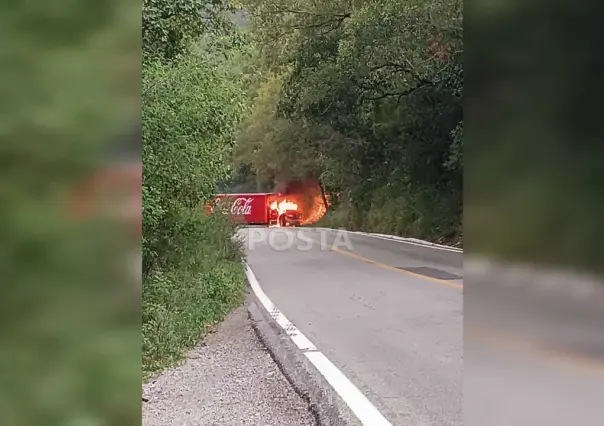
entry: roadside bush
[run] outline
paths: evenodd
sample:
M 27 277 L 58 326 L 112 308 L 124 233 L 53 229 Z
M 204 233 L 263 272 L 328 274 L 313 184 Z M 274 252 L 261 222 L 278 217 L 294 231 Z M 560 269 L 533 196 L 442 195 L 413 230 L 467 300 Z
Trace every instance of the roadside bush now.
M 143 295 L 143 373 L 146 377 L 180 360 L 187 349 L 195 345 L 213 325 L 223 320 L 233 307 L 243 302 L 245 279 L 241 259 L 241 251 L 236 242 L 230 238 L 234 231 L 234 226 L 221 217 L 206 217 L 190 218 L 186 225 L 189 230 L 194 231 L 196 244 L 191 243 L 191 238 L 182 238 L 190 251 L 181 259 L 177 266 L 165 270 L 155 269 L 149 273 L 144 282 Z
M 187 217 L 192 210 L 203 215 L 203 204 L 212 197 L 217 181 L 225 179 L 229 174 L 228 160 L 231 153 L 234 129 L 241 112 L 242 104 L 239 100 L 240 87 L 215 64 L 198 55 L 191 55 L 174 64 L 152 63 L 145 67 L 143 78 L 143 158 L 144 162 L 143 201 L 143 258 L 145 275 L 155 267 L 165 267 L 179 262 L 178 258 L 186 255 L 191 243 L 198 240 L 186 227 Z
M 188 53 L 168 61 L 150 58 L 144 62 L 143 71 L 143 303 L 142 311 L 143 373 L 145 378 L 180 360 L 188 349 L 197 344 L 209 327 L 222 320 L 231 309 L 244 300 L 244 273 L 242 263 L 242 250 L 232 238 L 237 228 L 224 217 L 205 216 L 204 206 L 213 196 L 217 182 L 224 180 L 230 175 L 229 165 L 235 128 L 242 113 L 242 84 L 226 54 L 204 51 L 197 54 Z M 224 41 L 215 45 L 222 49 L 237 50 Z
M 427 189 L 404 193 L 399 186 L 394 190 L 390 190 L 386 187 L 382 187 L 375 190 L 367 196 L 368 203 L 359 206 L 347 200 L 329 210 L 323 219 L 318 222 L 317 226 L 329 227 L 380 233 L 424 239 L 436 242 L 461 246 L 462 228 L 461 218 L 462 214 L 462 207 L 457 194 L 453 193 L 448 197 L 441 191 Z

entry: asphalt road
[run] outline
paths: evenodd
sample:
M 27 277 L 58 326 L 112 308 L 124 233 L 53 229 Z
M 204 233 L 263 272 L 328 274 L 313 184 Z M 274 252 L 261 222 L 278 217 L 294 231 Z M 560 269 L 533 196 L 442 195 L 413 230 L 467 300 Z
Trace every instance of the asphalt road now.
M 572 274 L 550 273 L 546 276 L 530 268 L 510 276 L 501 275 L 494 271 L 474 274 L 467 266 L 464 304 L 464 419 L 467 426 L 532 426 L 536 425 L 563 426 L 574 424 L 585 426 L 602 426 L 604 422 L 604 285 L 583 286 L 581 277 Z
M 293 229 L 246 229 L 248 262 L 263 290 L 283 314 L 325 354 L 393 425 L 434 426 L 463 424 L 462 401 L 463 371 L 463 277 L 463 261 L 461 253 L 349 233 L 344 234 L 307 228 Z
M 468 265 L 463 273 L 463 255 L 450 251 L 357 234 L 338 234 L 310 229 L 256 229 L 248 231 L 248 262 L 264 291 L 273 302 L 364 394 L 393 425 L 408 425 L 531 426 L 537 425 L 564 426 L 571 424 L 602 426 L 604 416 L 604 285 L 582 286 L 579 276 L 548 271 L 545 277 L 530 269 L 502 276 L 495 272 L 475 273 Z

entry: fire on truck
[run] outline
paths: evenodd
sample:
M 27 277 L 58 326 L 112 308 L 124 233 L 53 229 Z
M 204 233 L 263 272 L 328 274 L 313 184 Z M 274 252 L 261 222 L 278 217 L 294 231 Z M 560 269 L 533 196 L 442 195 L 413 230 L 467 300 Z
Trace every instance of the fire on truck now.
M 320 200 L 309 199 L 296 194 L 266 193 L 238 193 L 234 194 L 217 194 L 211 203 L 206 206 L 206 214 L 217 212 L 230 215 L 236 220 L 251 225 L 274 225 L 282 227 L 299 226 L 312 223 L 321 218 L 325 212 L 326 208 Z
M 206 206 L 206 213 L 218 212 L 231 215 L 236 220 L 241 221 L 250 225 L 257 225 L 298 226 L 302 224 L 302 219 L 298 204 L 293 201 L 286 199 L 279 193 L 239 193 L 237 194 L 217 194 L 214 198 L 213 202 Z

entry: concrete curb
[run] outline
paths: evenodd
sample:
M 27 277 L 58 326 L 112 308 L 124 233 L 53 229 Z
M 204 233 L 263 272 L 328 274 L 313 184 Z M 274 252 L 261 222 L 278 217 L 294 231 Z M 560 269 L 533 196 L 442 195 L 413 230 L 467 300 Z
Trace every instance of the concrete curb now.
M 428 247 L 432 247 L 446 249 L 456 252 L 463 253 L 463 249 L 458 247 L 453 246 L 434 243 L 424 240 L 414 238 L 402 237 L 393 235 L 377 233 L 363 232 L 359 231 L 358 233 L 362 235 L 374 236 L 386 239 L 423 245 Z
M 361 426 L 358 420 L 321 374 L 295 345 L 289 337 L 269 315 L 254 294 L 250 293 L 248 297 L 248 315 L 254 330 L 256 334 L 297 394 L 306 401 L 319 426 Z
M 352 231 L 342 228 L 311 227 L 311 228 L 323 230 L 334 231 L 342 231 L 355 234 L 374 237 L 391 240 L 410 243 L 427 247 L 431 247 L 445 249 L 450 250 L 453 252 L 458 252 L 463 254 L 463 249 L 455 246 L 440 244 L 435 243 L 424 240 L 387 234 L 369 232 L 361 231 Z

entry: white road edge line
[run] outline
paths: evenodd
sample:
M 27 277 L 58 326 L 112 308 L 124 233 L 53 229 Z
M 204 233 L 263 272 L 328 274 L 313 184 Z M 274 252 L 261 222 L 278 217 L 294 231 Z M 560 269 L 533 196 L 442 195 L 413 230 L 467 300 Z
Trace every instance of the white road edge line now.
M 300 350 L 305 351 L 315 351 L 317 350 L 316 346 L 287 319 L 275 306 L 261 288 L 249 265 L 245 264 L 247 278 L 255 294 L 270 315 L 284 330 Z
M 316 227 L 315 229 L 319 229 L 328 230 L 334 232 L 338 232 L 338 231 L 376 238 L 391 241 L 428 248 L 453 252 L 463 254 L 463 250 L 461 249 L 436 244 L 425 241 L 413 239 L 408 239 L 403 237 L 391 236 L 383 234 L 369 233 L 358 231 L 351 231 L 343 229 L 325 228 Z
M 285 331 L 296 345 L 323 376 L 344 401 L 364 426 L 393 426 L 349 379 L 321 352 L 317 350 L 316 346 L 287 319 L 276 307 L 264 292 L 249 265 L 245 262 L 246 275 L 253 291 L 267 311 Z

